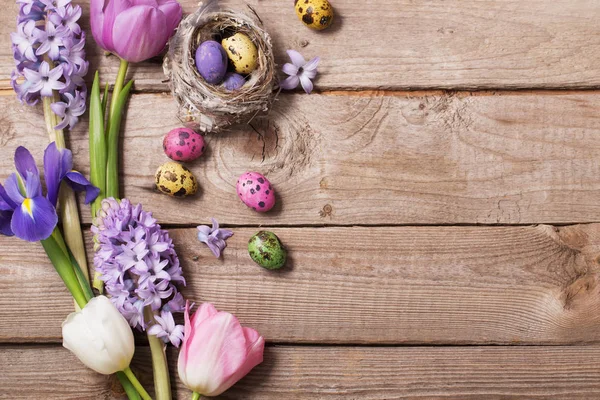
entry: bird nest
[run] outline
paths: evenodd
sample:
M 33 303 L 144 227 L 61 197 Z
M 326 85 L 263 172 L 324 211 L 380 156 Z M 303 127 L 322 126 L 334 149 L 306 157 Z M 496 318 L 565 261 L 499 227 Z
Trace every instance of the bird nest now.
M 229 10 L 219 10 L 216 6 L 217 1 L 210 1 L 201 5 L 197 11 L 183 19 L 174 36 L 170 39 L 168 52 L 163 63 L 164 74 L 168 77 L 172 93 L 178 103 L 177 117 L 187 126 L 193 129 L 205 132 L 218 132 L 234 124 L 247 123 L 256 115 L 268 111 L 276 95 L 275 89 L 278 83 L 270 35 L 262 28 L 260 20 L 252 8 L 256 19 L 243 13 Z M 230 36 L 238 32 L 247 35 L 258 48 L 258 67 L 248 76 L 243 87 L 235 91 L 228 91 L 222 86 L 207 83 L 198 72 L 195 63 L 195 52 L 199 45 L 206 40 L 214 40 L 221 42 L 222 38 Z

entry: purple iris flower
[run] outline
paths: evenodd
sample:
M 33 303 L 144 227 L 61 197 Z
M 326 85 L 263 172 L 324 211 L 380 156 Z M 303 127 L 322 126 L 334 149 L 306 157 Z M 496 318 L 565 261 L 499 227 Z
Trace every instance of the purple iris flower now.
M 4 186 L 0 185 L 0 233 L 9 236 L 14 235 L 21 239 L 32 242 L 47 239 L 52 233 L 58 221 L 56 205 L 60 183 L 66 181 L 77 190 L 86 190 L 87 194 L 86 199 L 94 199 L 100 191 L 91 185 L 80 173 L 71 170 L 72 166 L 72 159 L 71 152 L 66 149 L 59 151 L 54 142 L 47 147 L 44 158 L 44 168 L 46 185 L 48 190 L 47 197 L 43 196 L 40 175 L 31 153 L 24 147 L 17 148 L 15 155 L 15 165 L 17 172 L 10 175 Z M 62 173 L 67 167 L 69 172 Z

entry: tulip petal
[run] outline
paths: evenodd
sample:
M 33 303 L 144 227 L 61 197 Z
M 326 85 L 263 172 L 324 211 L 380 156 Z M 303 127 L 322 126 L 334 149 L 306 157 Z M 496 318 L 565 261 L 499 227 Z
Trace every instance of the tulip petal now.
M 116 1 L 112 0 L 90 0 L 90 18 L 92 33 L 95 40 L 102 48 L 110 52 L 115 52 L 113 40 L 114 35 L 113 28 L 116 18 L 119 14 L 132 6 L 131 2 L 128 0 L 120 0 Z
M 46 149 L 44 155 L 44 175 L 47 191 L 47 198 L 53 205 L 57 204 L 61 178 L 61 154 L 57 147 L 55 142 L 52 142 Z
M 167 22 L 167 30 L 170 37 L 179 24 L 181 20 L 182 16 L 182 8 L 178 1 L 169 0 L 165 1 L 159 1 L 159 10 L 163 12 L 166 18 Z
M 100 189 L 94 186 L 80 173 L 76 171 L 71 171 L 64 176 L 67 182 L 74 190 L 78 192 L 85 191 L 86 194 L 85 199 L 85 204 L 89 204 L 96 199 L 100 192 Z
M 263 362 L 263 358 L 265 342 L 263 337 L 258 334 L 258 332 L 250 328 L 243 327 L 243 330 L 247 340 L 248 350 L 246 359 L 242 367 L 238 370 L 217 390 L 215 392 L 221 393 L 228 389 L 245 376 L 256 366 Z
M 27 177 L 27 173 L 28 171 L 36 175 L 39 175 L 39 172 L 35 163 L 35 161 L 29 150 L 22 146 L 19 146 L 15 152 L 14 160 L 17 171 L 23 178 Z
M 11 222 L 11 229 L 17 237 L 23 240 L 34 242 L 46 239 L 51 235 L 58 221 L 58 217 L 54 207 L 45 197 L 39 196 L 38 197 L 25 199 L 20 206 L 15 209 Z
M 186 384 L 195 391 L 207 396 L 217 396 L 227 389 L 224 385 L 239 370 L 245 365 L 247 351 L 245 336 L 242 328 L 237 319 L 231 314 L 223 312 L 218 313 L 203 321 L 194 331 L 192 340 L 186 339 L 184 346 L 187 352 Z
M 170 35 L 167 29 L 167 20 L 165 15 L 157 9 L 150 6 L 142 5 L 138 5 L 130 8 L 120 13 L 115 19 L 113 30 L 113 37 L 117 37 L 120 39 L 114 43 L 115 51 L 121 58 L 134 63 L 143 61 L 158 55 L 163 50 Z

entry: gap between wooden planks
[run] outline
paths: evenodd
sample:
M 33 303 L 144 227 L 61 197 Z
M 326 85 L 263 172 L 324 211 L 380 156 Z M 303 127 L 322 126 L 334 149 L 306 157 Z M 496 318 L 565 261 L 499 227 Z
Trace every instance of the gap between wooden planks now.
M 322 89 L 417 89 L 440 88 L 457 89 L 514 88 L 587 88 L 600 86 L 600 75 L 597 61 L 600 55 L 600 38 L 596 21 L 600 16 L 600 3 L 590 0 L 537 0 L 525 2 L 518 0 L 480 0 L 476 1 L 442 0 L 413 1 L 409 0 L 379 0 L 375 2 L 360 0 L 332 0 L 336 15 L 334 24 L 330 30 L 316 32 L 304 27 L 295 14 L 291 0 L 249 0 L 249 4 L 257 11 L 272 37 L 277 63 L 281 65 L 289 60 L 284 50 L 297 49 L 308 58 L 321 56 L 320 73 L 316 86 Z M 8 80 L 14 66 L 10 42 L 10 32 L 14 31 L 17 6 L 0 15 L 0 80 Z M 162 90 L 165 86 L 160 57 L 135 66 L 136 85 L 139 89 Z M 87 49 L 91 72 L 99 68 L 105 81 L 112 82 L 119 66 L 115 57 L 107 58 L 89 34 Z M 89 2 L 78 2 L 84 9 L 82 27 L 89 33 Z M 222 5 L 240 10 L 247 9 L 244 0 L 225 0 Z M 197 7 L 197 0 L 183 0 L 184 13 L 192 13 Z
M 590 399 L 600 397 L 598 374 L 600 367 L 600 346 L 540 347 L 425 347 L 403 348 L 296 346 L 266 346 L 265 361 L 231 389 L 215 399 L 257 399 L 266 400 L 297 399 L 329 399 L 342 397 L 346 399 L 498 399 L 511 398 L 528 399 L 551 398 Z M 122 399 L 123 395 L 115 377 L 106 377 L 84 368 L 75 357 L 59 346 L 0 347 L 0 363 L 3 367 L 0 375 L 1 397 L 13 400 L 42 397 L 49 400 L 86 399 Z M 146 348 L 138 347 L 132 367 L 147 388 L 152 388 L 150 355 Z M 176 370 L 177 352 L 168 351 L 175 399 L 189 399 L 190 393 L 178 380 Z
M 229 225 L 300 225 L 523 224 L 540 223 L 563 224 L 600 221 L 600 121 L 597 117 L 600 101 L 598 93 L 501 94 L 494 96 L 470 96 L 463 92 L 459 95 L 447 94 L 416 96 L 289 95 L 281 97 L 268 117 L 253 121 L 253 128 L 244 126 L 227 133 L 207 136 L 208 148 L 205 155 L 190 165 L 202 188 L 194 198 L 171 199 L 154 191 L 154 174 L 160 164 L 168 160 L 162 150 L 162 135 L 180 123 L 174 118 L 175 106 L 169 95 L 141 94 L 133 96 L 125 119 L 122 164 L 124 169 L 123 194 L 135 202 L 143 202 L 163 224 L 207 223 L 212 216 Z M 14 149 L 21 144 L 29 148 L 40 161 L 47 142 L 40 109 L 21 106 L 11 97 L 0 97 L 0 179 L 4 179 L 13 168 L 12 161 Z M 251 213 L 237 198 L 234 186 L 239 175 L 250 169 L 266 173 L 278 193 L 278 204 L 269 214 Z M 88 141 L 85 120 L 68 136 L 75 155 L 76 167 L 88 173 Z M 90 223 L 89 208 L 82 209 L 84 222 Z
M 247 253 L 247 240 L 259 228 L 236 228 L 221 261 L 215 259 L 207 248 L 196 240 L 196 229 L 172 229 L 171 233 L 183 266 L 188 285 L 183 292 L 188 299 L 212 302 L 219 308 L 236 314 L 244 324 L 255 327 L 269 342 L 339 344 L 562 344 L 597 343 L 600 339 L 600 245 L 600 223 L 556 228 L 544 225 L 532 227 L 412 227 L 378 228 L 271 228 L 289 249 L 290 258 L 286 268 L 277 272 L 263 270 L 252 262 Z M 73 309 L 67 292 L 38 245 L 0 236 L 0 342 L 60 342 L 60 324 Z

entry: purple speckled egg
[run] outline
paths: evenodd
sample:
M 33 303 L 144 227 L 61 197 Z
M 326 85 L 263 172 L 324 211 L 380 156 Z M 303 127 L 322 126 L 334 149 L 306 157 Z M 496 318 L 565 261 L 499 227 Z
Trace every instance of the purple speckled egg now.
M 246 82 L 245 78 L 242 75 L 235 73 L 230 72 L 225 75 L 222 85 L 229 91 L 235 91 L 241 88 Z
M 256 172 L 247 172 L 240 176 L 237 182 L 237 192 L 241 201 L 247 206 L 258 212 L 265 212 L 270 210 L 275 204 L 275 194 L 271 185 L 267 178 L 261 174 Z
M 227 70 L 228 60 L 227 55 L 223 47 L 216 41 L 209 40 L 202 43 L 197 49 L 195 55 L 196 68 L 207 83 L 214 84 L 219 84 L 223 79 Z
M 205 142 L 203 136 L 188 128 L 175 128 L 168 133 L 164 138 L 163 143 L 163 149 L 168 157 L 175 161 L 190 162 L 202 155 L 205 149 Z

